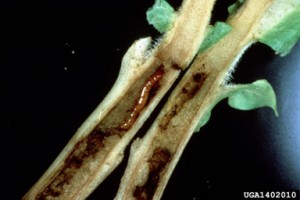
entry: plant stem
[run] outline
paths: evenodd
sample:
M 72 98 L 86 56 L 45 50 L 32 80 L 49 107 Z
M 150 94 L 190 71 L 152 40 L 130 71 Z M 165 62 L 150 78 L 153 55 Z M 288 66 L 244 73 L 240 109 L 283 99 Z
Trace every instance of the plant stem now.
M 160 199 L 168 181 L 182 153 L 199 121 L 212 106 L 216 102 L 218 95 L 222 89 L 227 78 L 233 67 L 246 49 L 256 40 L 254 36 L 261 19 L 267 9 L 271 4 L 273 0 L 248 0 L 237 13 L 229 18 L 228 22 L 232 27 L 232 31 L 215 45 L 204 52 L 198 55 L 192 65 L 171 95 L 155 121 L 143 139 L 137 139 L 131 149 L 129 161 L 117 194 L 115 200 L 127 199 L 125 200 L 135 199 L 142 200 L 153 199 L 155 200 Z
M 171 86 L 182 70 L 186 69 L 192 59 L 195 55 L 205 35 L 205 31 L 209 22 L 211 10 L 214 4 L 215 0 L 185 0 L 176 20 L 171 29 L 163 38 L 161 42 L 152 50 L 150 56 L 148 50 L 150 43 L 149 39 L 140 40 L 133 45 L 124 57 L 120 73 L 118 78 L 113 88 L 103 101 L 83 124 L 75 134 L 60 154 L 46 172 L 32 188 L 25 195 L 22 199 L 85 199 L 116 167 L 122 161 L 124 149 L 148 117 L 160 100 Z

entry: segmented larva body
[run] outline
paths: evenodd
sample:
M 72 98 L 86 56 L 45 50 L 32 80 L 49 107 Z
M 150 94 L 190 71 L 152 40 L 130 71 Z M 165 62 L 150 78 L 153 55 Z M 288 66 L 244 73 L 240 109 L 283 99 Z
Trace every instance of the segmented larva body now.
M 162 64 L 147 80 L 145 84 L 140 93 L 140 95 L 138 99 L 136 101 L 132 109 L 131 108 L 130 118 L 123 124 L 122 124 L 120 128 L 123 130 L 129 130 L 136 120 L 139 114 L 148 102 L 150 93 L 154 88 L 157 88 L 158 83 L 161 79 L 164 73 Z

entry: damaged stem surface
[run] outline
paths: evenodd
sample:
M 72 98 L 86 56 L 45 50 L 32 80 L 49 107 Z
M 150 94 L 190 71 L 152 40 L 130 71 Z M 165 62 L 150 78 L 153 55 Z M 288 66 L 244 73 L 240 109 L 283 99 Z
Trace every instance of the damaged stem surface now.
M 150 38 L 136 41 L 123 58 L 121 70 L 118 78 L 113 88 L 103 101 L 82 125 L 50 167 L 34 186 L 33 186 L 23 198 L 24 200 L 31 199 L 85 199 L 116 167 L 122 161 L 124 149 L 170 87 L 178 76 L 181 70 L 185 70 L 195 55 L 205 35 L 205 31 L 209 22 L 211 11 L 215 0 L 185 0 L 182 8 L 177 14 L 176 19 L 170 30 L 163 38 L 159 44 L 149 54 Z M 153 158 L 153 169 L 159 171 L 165 166 L 162 164 L 171 158 L 171 154 L 163 150 L 157 149 L 158 156 Z M 164 158 L 161 162 L 156 160 L 161 159 L 162 153 Z
M 176 165 L 184 149 L 200 119 L 206 114 L 216 101 L 221 90 L 230 72 L 243 52 L 256 40 L 255 36 L 257 28 L 265 12 L 271 4 L 273 0 L 252 0 L 246 2 L 240 10 L 229 18 L 228 22 L 232 27 L 232 31 L 216 44 L 212 47 L 197 56 L 192 65 L 173 92 L 156 120 L 143 139 L 139 139 L 132 145 L 130 158 L 125 172 L 120 185 L 116 200 L 126 199 L 141 200 L 160 199 L 170 176 Z

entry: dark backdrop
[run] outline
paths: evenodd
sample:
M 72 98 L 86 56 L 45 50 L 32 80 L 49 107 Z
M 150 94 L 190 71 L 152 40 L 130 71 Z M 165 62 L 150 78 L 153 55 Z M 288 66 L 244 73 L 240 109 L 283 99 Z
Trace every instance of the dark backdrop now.
M 124 1 L 16 1 L 0 2 L 0 46 L 1 50 L 0 61 L 0 115 L 2 186 L 2 194 L 8 199 L 19 199 L 38 179 L 52 162 L 84 120 L 102 100 L 113 84 L 117 76 L 122 56 L 133 41 L 141 37 L 150 36 L 157 38 L 160 34 L 147 24 L 144 14 L 154 1 L 143 1 L 138 0 Z M 265 78 L 274 86 L 278 99 L 278 108 L 280 116 L 276 118 L 271 110 L 267 108 L 246 112 L 234 110 L 227 106 L 226 101 L 222 101 L 213 111 L 211 120 L 199 133 L 194 135 L 186 149 L 164 193 L 163 199 L 242 199 L 242 191 L 290 190 L 300 188 L 300 62 L 300 43 L 291 54 L 283 58 L 274 55 L 270 49 L 262 45 L 255 45 L 248 50 L 233 76 L 233 83 L 246 83 Z M 112 200 L 118 187 L 119 181 L 126 164 L 126 160 L 88 199 Z M 226 19 L 226 6 L 233 1 L 223 1 L 217 2 L 213 21 Z M 177 8 L 181 1 L 169 1 Z

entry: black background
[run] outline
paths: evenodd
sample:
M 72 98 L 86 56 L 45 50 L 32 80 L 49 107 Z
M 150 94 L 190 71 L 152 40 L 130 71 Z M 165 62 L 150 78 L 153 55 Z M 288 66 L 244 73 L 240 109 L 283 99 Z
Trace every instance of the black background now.
M 157 38 L 160 34 L 147 24 L 144 13 L 155 1 L 74 1 L 62 0 L 58 1 L 12 1 L 0 3 L 0 46 L 1 50 L 0 63 L 0 89 L 1 93 L 0 118 L 2 183 L 1 192 L 5 199 L 19 199 L 38 179 L 52 162 L 84 120 L 102 100 L 113 84 L 117 76 L 122 56 L 133 41 L 141 37 L 150 36 Z M 232 83 L 246 83 L 265 78 L 274 86 L 278 99 L 278 108 L 280 116 L 276 118 L 271 109 L 265 108 L 247 112 L 233 110 L 227 106 L 226 101 L 222 101 L 213 111 L 211 120 L 201 131 L 193 136 L 184 153 L 165 191 L 163 199 L 242 199 L 243 191 L 287 190 L 300 188 L 300 113 L 300 65 L 300 44 L 298 43 L 291 54 L 283 58 L 274 55 L 268 47 L 257 44 L 248 50 L 233 76 Z M 88 199 L 112 200 L 126 164 L 126 159 L 117 169 Z M 217 3 L 212 22 L 226 19 L 226 8 L 232 1 L 223 1 Z M 169 1 L 173 6 L 178 7 L 182 1 Z

